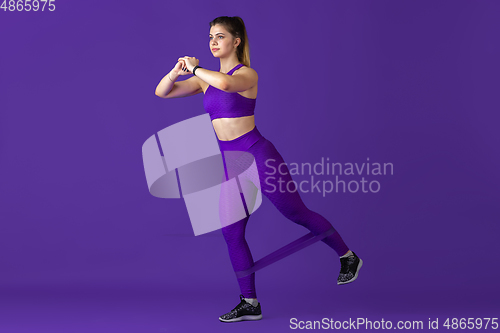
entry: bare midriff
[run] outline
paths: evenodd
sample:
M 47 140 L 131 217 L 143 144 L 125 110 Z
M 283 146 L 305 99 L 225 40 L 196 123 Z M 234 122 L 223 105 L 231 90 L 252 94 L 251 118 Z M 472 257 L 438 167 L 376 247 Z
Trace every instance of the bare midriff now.
M 215 131 L 219 140 L 224 141 L 234 140 L 242 135 L 251 131 L 255 126 L 254 115 L 249 116 L 234 118 L 221 118 L 213 119 L 212 122 Z

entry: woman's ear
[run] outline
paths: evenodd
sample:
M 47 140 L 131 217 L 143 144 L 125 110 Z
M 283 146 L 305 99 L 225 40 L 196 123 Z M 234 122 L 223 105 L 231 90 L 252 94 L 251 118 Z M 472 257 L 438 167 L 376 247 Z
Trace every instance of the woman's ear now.
M 235 47 L 238 47 L 241 42 L 241 38 L 237 37 L 239 38 L 235 38 Z

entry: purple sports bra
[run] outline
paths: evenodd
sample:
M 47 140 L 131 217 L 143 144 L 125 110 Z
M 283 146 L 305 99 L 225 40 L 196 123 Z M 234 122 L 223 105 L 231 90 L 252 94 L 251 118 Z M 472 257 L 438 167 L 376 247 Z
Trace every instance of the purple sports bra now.
M 207 113 L 209 113 L 211 120 L 218 118 L 234 118 L 254 115 L 254 112 L 256 101 L 257 100 L 245 97 L 236 92 L 229 93 L 209 85 L 205 93 L 203 101 L 204 107 Z M 243 64 L 238 64 L 226 74 L 231 75 L 233 72 L 243 66 Z

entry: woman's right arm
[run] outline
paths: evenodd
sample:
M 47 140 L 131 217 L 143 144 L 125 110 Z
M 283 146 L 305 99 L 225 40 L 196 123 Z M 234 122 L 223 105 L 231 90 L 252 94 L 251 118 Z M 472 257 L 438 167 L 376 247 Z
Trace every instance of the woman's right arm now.
M 156 88 L 155 95 L 164 98 L 174 98 L 185 97 L 195 95 L 203 91 L 200 83 L 200 79 L 195 76 L 185 80 L 179 82 L 175 82 L 180 75 L 178 70 L 182 70 L 183 62 L 179 61 L 173 69 L 166 75 L 162 79 Z M 189 73 L 184 73 L 182 74 L 186 75 Z

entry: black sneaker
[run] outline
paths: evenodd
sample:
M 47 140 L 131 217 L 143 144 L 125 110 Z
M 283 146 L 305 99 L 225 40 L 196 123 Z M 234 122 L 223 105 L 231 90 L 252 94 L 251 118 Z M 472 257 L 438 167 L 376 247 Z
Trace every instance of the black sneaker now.
M 261 306 L 260 302 L 256 307 L 246 302 L 243 295 L 241 293 L 240 298 L 241 302 L 231 311 L 219 317 L 219 320 L 223 322 L 234 322 L 248 320 L 260 320 L 262 317 L 261 310 Z
M 337 282 L 338 285 L 345 284 L 352 282 L 358 277 L 358 272 L 362 266 L 363 262 L 353 251 L 351 252 L 355 255 L 342 258 L 340 258 L 341 264 L 341 268 L 339 276 Z

